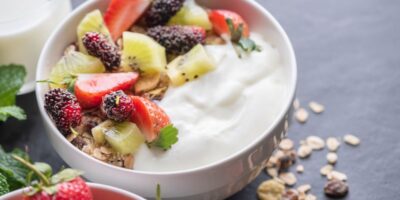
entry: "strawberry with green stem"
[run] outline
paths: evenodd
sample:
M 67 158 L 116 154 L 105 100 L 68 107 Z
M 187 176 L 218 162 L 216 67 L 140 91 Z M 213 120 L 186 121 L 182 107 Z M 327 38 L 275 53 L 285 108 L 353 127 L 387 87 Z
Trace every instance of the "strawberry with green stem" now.
M 11 156 L 31 170 L 38 177 L 39 181 L 32 181 L 31 188 L 24 198 L 24 200 L 66 200 L 93 200 L 92 194 L 89 188 L 82 178 L 79 177 L 82 173 L 79 171 L 71 169 L 65 169 L 56 174 L 51 177 L 51 168 L 47 164 L 41 163 L 37 163 L 33 164 L 16 155 Z

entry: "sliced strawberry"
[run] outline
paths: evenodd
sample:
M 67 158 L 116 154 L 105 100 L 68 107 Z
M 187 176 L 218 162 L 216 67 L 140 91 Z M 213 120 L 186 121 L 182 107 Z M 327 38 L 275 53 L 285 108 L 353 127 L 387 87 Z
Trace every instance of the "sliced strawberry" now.
M 132 100 L 133 100 L 134 110 L 132 114 L 131 120 L 140 128 L 142 132 L 145 136 L 147 141 L 150 142 L 154 141 L 158 136 L 160 130 L 170 124 L 170 120 L 168 116 L 158 105 L 151 101 L 145 98 L 137 96 L 131 96 Z
M 78 101 L 83 108 L 92 108 L 101 105 L 102 97 L 107 94 L 119 90 L 126 90 L 131 89 L 136 82 L 138 78 L 138 74 L 134 72 L 128 72 L 126 73 L 112 73 L 90 74 L 80 74 L 75 82 L 74 91 Z
M 114 41 L 120 37 L 124 31 L 128 30 L 131 25 L 146 11 L 147 7 L 151 4 L 151 0 L 111 0 L 111 1 L 105 14 L 104 17 L 105 22 L 109 30 Z
M 239 14 L 236 13 L 231 11 L 219 9 L 215 10 L 213 10 L 209 12 L 209 18 L 212 23 L 214 31 L 220 35 L 225 34 L 229 34 L 230 32 L 229 28 L 227 24 L 226 19 L 229 18 L 231 19 L 233 23 L 235 28 L 237 28 L 241 23 L 243 26 L 243 36 L 248 38 L 249 34 L 249 29 L 248 25 Z

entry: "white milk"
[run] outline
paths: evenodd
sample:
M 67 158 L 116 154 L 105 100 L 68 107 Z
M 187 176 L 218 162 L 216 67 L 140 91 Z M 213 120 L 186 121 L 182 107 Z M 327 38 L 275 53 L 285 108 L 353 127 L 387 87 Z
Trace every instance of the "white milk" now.
M 149 148 L 144 144 L 135 156 L 135 170 L 162 172 L 191 169 L 213 163 L 232 155 L 247 146 L 270 126 L 281 110 L 288 94 L 288 83 L 281 67 L 279 52 L 273 48 L 257 34 L 252 34 L 252 38 L 263 48 L 262 52 L 254 52 L 240 60 L 230 45 L 216 46 L 207 46 L 205 50 L 217 60 L 217 69 L 196 80 L 176 88 L 170 88 L 160 105 L 170 117 L 172 122 L 179 130 L 179 141 L 169 150 L 165 152 Z
M 25 81 L 25 85 L 21 88 L 20 93 L 26 93 L 31 91 L 34 89 L 36 65 L 42 48 L 45 42 L 48 38 L 51 32 L 69 12 L 71 9 L 70 0 L 0 0 L 0 64 L 7 64 L 12 63 L 21 64 L 25 66 L 27 70 L 27 76 Z

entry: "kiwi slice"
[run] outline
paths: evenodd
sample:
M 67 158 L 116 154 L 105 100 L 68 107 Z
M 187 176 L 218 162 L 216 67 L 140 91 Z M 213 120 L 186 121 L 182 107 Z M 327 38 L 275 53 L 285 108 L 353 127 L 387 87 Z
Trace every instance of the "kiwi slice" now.
M 139 148 L 145 141 L 145 139 L 143 135 L 135 124 L 131 122 L 126 122 L 118 123 L 114 122 L 113 126 L 112 126 L 104 131 L 104 135 L 105 139 L 110 146 L 116 151 L 122 154 L 128 154 L 135 153 Z
M 107 27 L 104 22 L 103 17 L 101 13 L 98 9 L 95 10 L 89 13 L 82 19 L 77 28 L 77 36 L 79 51 L 87 54 L 87 51 L 82 42 L 82 37 L 88 32 L 98 32 L 103 34 L 109 39 L 112 44 L 113 42 L 110 33 Z
M 127 32 L 123 32 L 123 46 L 122 57 L 121 61 L 122 71 L 138 71 L 145 75 L 149 75 L 159 73 L 165 71 L 166 63 L 166 57 L 165 48 L 159 44 L 149 36 L 139 33 Z
M 51 88 L 67 88 L 66 84 L 63 83 L 67 77 L 72 76 L 83 73 L 101 73 L 105 71 L 105 68 L 102 62 L 98 59 L 94 57 L 75 51 L 70 51 L 60 59 L 57 64 L 53 67 L 49 77 L 50 85 Z
M 91 132 L 94 139 L 95 143 L 101 145 L 105 143 L 105 137 L 104 132 L 105 132 L 113 126 L 113 122 L 111 120 L 107 120 L 97 125 L 96 127 L 92 128 Z
M 202 75 L 206 74 L 206 73 L 215 69 L 215 63 L 213 59 L 209 56 L 202 45 L 198 44 L 189 51 L 189 52 L 182 56 L 175 58 L 172 62 L 167 65 L 167 73 L 171 81 L 172 85 L 177 86 L 184 84 L 184 83 L 195 79 Z
M 196 0 L 186 0 L 183 6 L 178 12 L 178 13 L 169 20 L 168 24 L 171 25 L 191 25 L 198 26 L 202 27 L 207 30 L 211 30 L 212 29 L 212 25 L 210 21 L 207 13 L 205 9 L 198 5 L 195 1 Z

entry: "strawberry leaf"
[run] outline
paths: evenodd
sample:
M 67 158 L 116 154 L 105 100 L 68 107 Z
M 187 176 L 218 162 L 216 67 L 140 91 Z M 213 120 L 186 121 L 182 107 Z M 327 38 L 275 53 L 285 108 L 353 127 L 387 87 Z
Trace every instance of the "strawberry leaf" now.
M 68 168 L 58 172 L 58 173 L 51 177 L 51 184 L 53 184 L 55 185 L 59 183 L 66 182 L 70 181 L 83 174 L 81 171 Z
M 163 149 L 166 150 L 170 149 L 172 145 L 176 143 L 178 140 L 177 133 L 178 135 L 178 129 L 176 128 L 172 125 L 169 125 L 160 130 L 160 131 L 158 139 L 150 144 L 151 146 L 155 146 Z

